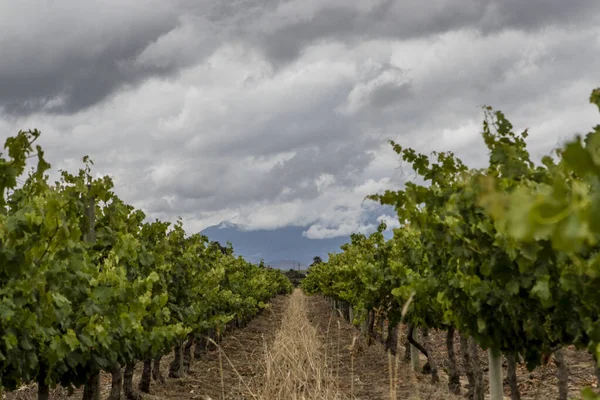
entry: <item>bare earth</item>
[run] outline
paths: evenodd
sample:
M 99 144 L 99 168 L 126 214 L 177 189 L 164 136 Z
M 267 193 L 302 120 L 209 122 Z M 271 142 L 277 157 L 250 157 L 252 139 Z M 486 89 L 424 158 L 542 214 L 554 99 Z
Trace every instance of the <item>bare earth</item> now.
M 266 400 L 303 398 L 310 399 L 390 399 L 390 391 L 394 389 L 397 399 L 456 399 L 446 389 L 447 377 L 444 372 L 446 353 L 444 332 L 431 332 L 442 381 L 439 386 L 429 385 L 430 375 L 413 375 L 402 360 L 404 349 L 399 345 L 399 357 L 395 360 L 389 358 L 382 345 L 378 343 L 368 346 L 357 329 L 331 311 L 326 300 L 319 296 L 307 297 L 298 290 L 292 296 L 280 296 L 272 300 L 270 307 L 244 327 L 228 335 L 221 344 L 222 352 L 217 350 L 204 353 L 200 359 L 192 361 L 190 374 L 183 379 L 168 379 L 164 385 L 152 381 L 151 394 L 142 396 L 147 399 L 181 400 L 186 399 L 249 399 Z M 552 361 L 531 373 L 523 367 L 519 367 L 519 382 L 523 399 L 552 399 L 558 396 L 556 385 L 556 369 Z M 577 399 L 582 386 L 596 386 L 591 357 L 586 353 L 570 349 L 565 352 L 570 371 L 570 395 Z M 36 398 L 36 385 L 29 385 L 21 389 L 4 395 L 6 400 L 30 400 Z M 65 389 L 59 388 L 51 391 L 51 399 L 81 399 L 80 388 L 70 397 Z M 103 399 L 110 391 L 110 375 L 102 375 Z M 162 361 L 163 375 L 167 376 L 168 365 L 172 359 L 170 355 Z M 136 389 L 141 371 L 141 364 L 136 367 L 134 382 Z M 481 352 L 481 362 L 485 369 L 487 362 L 486 352 Z M 457 357 L 460 361 L 460 346 L 456 340 Z M 505 394 L 509 397 L 509 389 L 505 383 Z M 462 392 L 466 393 L 464 377 Z M 391 365 L 394 376 L 390 376 Z

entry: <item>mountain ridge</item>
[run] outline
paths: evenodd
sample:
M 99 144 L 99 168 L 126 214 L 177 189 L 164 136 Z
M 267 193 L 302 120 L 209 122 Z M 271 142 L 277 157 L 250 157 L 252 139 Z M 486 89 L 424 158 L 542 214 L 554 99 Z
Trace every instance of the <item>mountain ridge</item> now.
M 319 256 L 325 262 L 328 258 L 328 254 L 340 252 L 342 245 L 350 241 L 350 235 L 346 235 L 328 238 L 309 238 L 304 234 L 312 225 L 300 226 L 289 226 L 273 229 L 258 229 L 254 230 L 246 229 L 242 226 L 228 221 L 222 221 L 218 224 L 206 228 L 200 232 L 207 236 L 212 241 L 217 241 L 224 245 L 231 241 L 235 253 L 242 256 L 250 262 L 257 263 L 262 260 L 267 264 L 280 269 L 297 269 L 297 264 L 300 264 L 301 269 L 310 265 L 314 257 Z M 392 207 L 386 206 L 364 213 L 363 224 L 377 227 L 379 218 L 383 215 L 388 220 L 395 218 L 395 212 Z M 391 231 L 385 233 L 386 237 L 391 237 Z
M 244 230 L 238 225 L 227 222 L 221 222 L 220 224 L 209 227 L 200 232 L 205 235 L 212 241 L 217 241 L 224 245 L 228 242 L 232 243 L 234 251 L 249 261 L 257 263 L 263 260 L 268 264 L 276 268 L 280 265 L 292 265 L 299 262 L 301 267 L 305 267 L 311 264 L 314 257 L 319 256 L 324 260 L 328 258 L 328 253 L 340 251 L 340 246 L 349 241 L 349 236 L 342 236 L 334 238 L 320 239 L 310 239 L 302 234 L 309 228 L 307 227 L 290 226 L 271 230 L 262 229 L 256 230 Z

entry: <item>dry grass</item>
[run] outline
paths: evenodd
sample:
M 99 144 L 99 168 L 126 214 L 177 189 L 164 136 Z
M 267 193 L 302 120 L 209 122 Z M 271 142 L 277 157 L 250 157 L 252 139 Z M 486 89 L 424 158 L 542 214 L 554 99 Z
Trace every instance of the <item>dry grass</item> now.
M 340 324 L 345 322 L 340 318 L 330 319 L 323 336 L 309 319 L 307 303 L 307 297 L 297 288 L 290 297 L 279 329 L 270 347 L 264 342 L 262 373 L 259 387 L 248 383 L 248 396 L 258 400 L 338 400 L 355 399 L 354 381 L 355 361 L 363 351 L 372 350 L 364 347 L 363 339 L 357 331 L 349 343 L 347 338 L 342 338 Z M 425 382 L 419 382 L 415 373 L 411 371 L 409 366 L 401 362 L 399 353 L 394 357 L 387 353 L 388 381 L 389 391 L 386 398 L 393 399 L 422 400 L 448 400 L 461 398 L 450 394 L 444 386 L 433 386 Z M 350 373 L 350 388 L 340 389 L 340 375 Z M 349 356 L 350 371 L 339 371 L 344 353 Z M 380 398 L 376 394 L 372 393 L 369 399 Z M 355 371 L 361 374 L 365 371 Z M 250 386 L 256 389 L 250 391 Z
M 331 362 L 334 357 L 328 357 L 326 348 L 319 336 L 317 329 L 308 318 L 305 295 L 298 288 L 290 297 L 287 310 L 283 317 L 281 326 L 271 347 L 264 350 L 265 373 L 263 386 L 256 397 L 261 400 L 280 400 L 321 399 L 332 400 L 349 398 L 341 393 L 337 385 L 335 365 Z
M 277 304 L 277 313 L 270 309 L 251 325 L 230 336 L 219 346 L 217 354 L 209 355 L 194 363 L 194 373 L 181 380 L 168 379 L 166 385 L 155 385 L 153 389 L 154 395 L 144 395 L 143 399 L 198 400 L 239 400 L 243 399 L 266 400 L 348 400 L 352 399 L 373 400 L 401 399 L 406 400 L 439 400 L 462 399 L 449 393 L 445 384 L 434 386 L 429 384 L 430 377 L 414 373 L 400 358 L 403 353 L 401 343 L 396 357 L 389 356 L 379 342 L 367 347 L 365 336 L 361 336 L 359 331 L 343 320 L 337 311 L 332 312 L 325 300 L 318 298 L 309 298 L 297 289 L 292 295 Z M 32 400 L 37 398 L 34 383 L 25 390 L 9 393 L 6 398 L 12 400 Z M 78 397 L 67 397 L 66 390 L 51 395 L 55 399 L 72 399 Z M 110 389 L 110 380 L 108 375 L 103 385 L 104 393 Z M 138 386 L 140 367 L 134 383 Z M 168 365 L 169 357 L 164 360 L 164 365 Z

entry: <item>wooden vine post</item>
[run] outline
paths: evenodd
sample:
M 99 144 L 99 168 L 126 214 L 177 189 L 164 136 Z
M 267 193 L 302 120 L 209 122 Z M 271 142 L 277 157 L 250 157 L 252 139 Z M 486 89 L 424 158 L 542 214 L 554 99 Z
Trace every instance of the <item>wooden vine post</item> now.
M 89 243 L 94 243 L 96 239 L 95 226 L 95 200 L 91 195 L 88 199 L 88 203 L 85 209 L 84 213 L 84 217 L 88 223 L 88 229 L 83 236 L 84 242 Z M 96 376 L 90 379 L 90 384 L 94 379 L 95 383 L 91 385 L 93 392 L 92 396 L 93 400 L 101 400 L 100 391 L 100 372 Z M 91 185 L 88 185 L 88 189 L 91 189 Z
M 419 372 L 420 368 L 419 350 L 414 345 L 410 344 L 410 350 L 411 366 L 411 370 L 416 373 Z M 417 329 L 413 329 L 412 332 L 412 337 L 416 342 L 415 332 L 417 332 Z
M 503 400 L 504 396 L 503 391 L 502 368 L 502 356 L 499 352 L 497 353 L 490 348 L 488 351 L 489 359 L 489 371 L 490 393 L 490 400 Z

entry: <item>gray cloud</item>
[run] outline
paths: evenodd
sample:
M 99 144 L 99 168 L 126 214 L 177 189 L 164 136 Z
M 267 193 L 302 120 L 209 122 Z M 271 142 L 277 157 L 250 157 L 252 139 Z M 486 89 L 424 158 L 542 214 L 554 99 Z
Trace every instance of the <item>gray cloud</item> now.
M 5 113 L 20 115 L 33 113 L 41 110 L 52 113 L 73 113 L 96 104 L 126 85 L 137 85 L 147 77 L 166 75 L 173 72 L 173 65 L 152 65 L 135 63 L 135 58 L 152 43 L 177 27 L 179 23 L 177 11 L 155 0 L 144 3 L 95 0 L 84 4 L 74 1 L 61 2 L 52 6 L 32 0 L 15 3 L 3 3 L 0 7 L 0 48 L 2 55 L 0 66 L 0 107 Z
M 422 2 L 415 0 L 396 2 L 389 0 L 363 4 L 338 1 L 326 2 L 320 0 L 279 2 L 259 0 L 249 0 L 232 3 L 178 0 L 167 5 L 159 2 L 148 4 L 96 0 L 84 7 L 75 2 L 67 2 L 64 8 L 42 8 L 31 0 L 0 7 L 3 31 L 0 35 L 0 45 L 4 60 L 0 67 L 0 107 L 5 113 L 21 115 L 43 110 L 54 113 L 72 113 L 96 104 L 120 88 L 138 84 L 153 76 L 168 76 L 206 57 L 226 40 L 241 40 L 262 48 L 270 61 L 279 66 L 295 61 L 306 47 L 328 39 L 354 44 L 360 41 L 378 39 L 405 40 L 439 34 L 456 29 L 470 29 L 487 35 L 508 29 L 535 31 L 552 25 L 577 26 L 590 21 L 600 14 L 600 3 L 594 0 L 541 0 L 527 1 L 474 0 L 456 1 L 436 0 L 423 7 Z M 19 23 L 26 16 L 27 23 Z
M 322 40 L 336 40 L 351 43 L 375 39 L 406 40 L 440 34 L 457 29 L 470 29 L 487 35 L 510 29 L 536 31 L 555 24 L 575 26 L 595 20 L 600 12 L 600 3 L 594 0 L 576 0 L 568 2 L 560 0 L 537 0 L 525 2 L 517 0 L 474 0 L 454 1 L 438 0 L 430 1 L 426 8 L 420 0 L 397 1 L 387 0 L 371 3 L 356 3 L 337 1 L 310 0 L 306 1 L 291 1 L 280 3 L 279 7 L 270 10 L 243 32 L 254 38 L 264 49 L 266 55 L 276 64 L 289 62 L 297 58 L 305 47 Z
M 409 83 L 386 83 L 386 84 L 374 90 L 369 97 L 369 101 L 372 106 L 376 108 L 384 108 L 410 99 L 411 93 Z
M 392 138 L 420 151 L 453 150 L 470 165 L 481 166 L 488 156 L 478 135 L 482 117 L 480 105 L 489 104 L 505 111 L 518 129 L 531 128 L 530 144 L 536 158 L 576 131 L 586 131 L 597 119 L 594 109 L 586 107 L 590 89 L 598 85 L 596 66 L 600 64 L 599 2 L 582 0 L 486 1 L 430 1 L 425 8 L 420 0 L 353 2 L 338 0 L 202 2 L 182 0 L 166 3 L 111 2 L 96 0 L 93 8 L 75 3 L 46 24 L 41 24 L 45 10 L 26 8 L 37 3 L 31 0 L 0 7 L 0 55 L 0 133 L 3 137 L 25 128 L 40 128 L 43 133 L 42 142 L 55 168 L 77 168 L 82 155 L 89 154 L 96 163 L 96 172 L 113 174 L 119 195 L 154 217 L 174 220 L 180 214 L 192 230 L 227 219 L 253 228 L 312 223 L 311 236 L 344 234 L 362 227 L 367 216 L 381 212 L 363 198 L 368 194 L 400 186 L 413 175 L 400 165 L 385 141 Z M 20 14 L 30 17 L 33 28 L 23 29 Z

